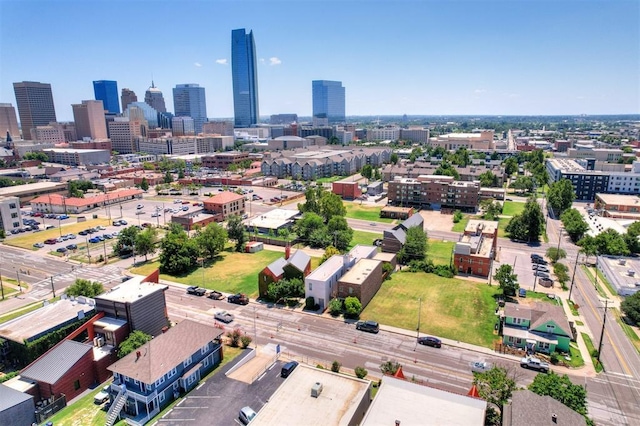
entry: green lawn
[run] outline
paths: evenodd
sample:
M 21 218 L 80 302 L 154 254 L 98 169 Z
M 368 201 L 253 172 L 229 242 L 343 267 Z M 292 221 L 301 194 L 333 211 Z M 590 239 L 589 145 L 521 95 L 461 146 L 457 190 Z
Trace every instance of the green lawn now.
M 498 237 L 507 237 L 506 228 L 511 219 L 509 218 L 498 218 Z
M 355 202 L 342 202 L 346 209 L 346 217 L 349 218 L 358 219 L 368 221 L 378 222 L 389 223 L 393 222 L 393 219 L 385 218 L 381 218 L 380 215 L 381 207 L 377 206 L 364 206 L 359 204 Z
M 494 325 L 498 318 L 494 315 L 496 303 L 493 297 L 501 291 L 497 287 L 458 279 L 446 279 L 433 274 L 402 272 L 395 272 L 390 279 L 384 282 L 377 294 L 361 314 L 361 318 L 378 321 L 383 324 L 403 328 L 407 330 L 415 330 L 418 322 L 418 298 L 422 298 L 421 321 L 420 332 L 492 348 L 494 341 L 500 338 L 494 334 Z
M 372 245 L 375 239 L 380 239 L 383 237 L 381 233 L 375 233 L 357 230 L 354 230 L 352 239 L 351 243 L 348 247 L 349 250 L 358 244 L 363 245 Z
M 330 176 L 332 177 L 317 178 L 314 180 L 318 183 L 322 184 L 327 183 L 331 183 L 345 178 L 345 176 Z
M 538 292 L 534 292 L 529 290 L 526 291 L 527 298 L 534 299 L 538 301 L 554 304 L 561 305 L 560 299 L 557 298 L 551 299 L 547 296 L 547 293 Z
M 456 242 L 450 241 L 433 240 L 429 239 L 428 246 L 427 257 L 432 260 L 436 265 L 440 264 L 443 265 L 449 265 L 451 261 L 451 256 L 455 243 Z
M 454 224 L 452 228 L 452 231 L 462 233 L 465 229 L 469 221 L 472 217 L 473 216 L 468 215 L 464 215 L 462 220 L 459 222 Z M 473 218 L 478 218 L 474 216 Z
M 592 355 L 595 351 L 596 350 L 594 345 L 590 337 L 585 333 L 580 333 L 584 341 L 589 353 L 591 356 L 593 364 L 595 369 L 598 373 L 603 371 L 604 368 L 603 368 L 602 364 L 597 361 L 597 358 Z
M 506 216 L 514 216 L 517 214 L 521 213 L 524 209 L 525 203 L 520 202 L 506 201 L 503 206 L 503 210 L 502 214 Z
M 263 250 L 256 253 L 241 253 L 225 251 L 220 254 L 215 262 L 207 264 L 206 261 L 204 270 L 200 267 L 183 276 L 172 276 L 165 274 L 161 274 L 160 278 L 188 285 L 195 285 L 228 293 L 242 292 L 251 297 L 256 297 L 258 293 L 258 273 L 266 266 L 285 254 L 281 252 Z M 160 266 L 158 260 L 130 269 L 133 273 L 147 276 Z
M 4 244 L 17 247 L 33 250 L 38 250 L 32 246 L 37 242 L 42 242 L 47 239 L 60 237 L 61 231 L 55 223 L 56 228 L 34 233 L 25 233 L 13 238 L 5 239 Z M 75 234 L 84 229 L 95 227 L 99 225 L 105 226 L 110 225 L 109 219 L 93 219 L 82 222 L 62 225 L 62 234 L 75 233 Z M 81 236 L 77 240 L 69 240 L 69 244 L 74 243 L 79 244 L 83 240 Z M 47 250 L 46 246 L 40 250 Z M 52 220 L 47 220 L 48 225 Z

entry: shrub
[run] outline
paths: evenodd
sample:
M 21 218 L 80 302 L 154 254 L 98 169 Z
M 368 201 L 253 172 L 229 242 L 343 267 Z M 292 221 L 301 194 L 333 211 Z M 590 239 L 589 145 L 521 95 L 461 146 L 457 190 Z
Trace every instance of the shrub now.
M 397 362 L 388 361 L 386 362 L 381 364 L 380 367 L 382 373 L 391 375 L 395 374 L 400 367 L 400 364 Z
M 560 357 L 558 353 L 556 352 L 552 352 L 550 356 L 550 360 L 553 365 L 557 365 L 559 363 L 560 359 Z
M 321 369 L 323 370 L 324 368 L 325 367 L 320 364 L 318 364 L 317 363 L 316 368 Z
M 359 366 L 357 366 L 354 371 L 355 371 L 356 377 L 360 378 L 358 379 L 362 379 L 364 378 L 368 375 L 368 371 L 364 368 Z
M 382 266 L 383 275 L 385 275 L 385 280 L 391 279 L 390 278 L 390 276 L 394 269 L 392 265 L 389 263 L 384 262 Z
M 341 365 L 342 364 L 337 361 L 333 361 L 331 368 L 331 371 L 337 373 L 341 372 L 340 371 Z
M 463 215 L 461 211 L 460 210 L 456 210 L 454 213 L 453 218 L 453 222 L 456 223 L 460 222 L 463 218 Z
M 310 296 L 305 299 L 305 309 L 310 310 L 314 310 L 316 304 L 314 298 Z
M 240 337 L 241 346 L 244 350 L 245 349 L 249 346 L 252 341 L 252 338 L 249 336 L 245 334 Z
M 339 315 L 342 311 L 343 306 L 342 305 L 342 301 L 336 298 L 335 298 L 330 301 L 328 308 L 331 315 L 335 316 Z
M 358 317 L 362 309 L 362 305 L 360 301 L 355 297 L 350 296 L 345 299 L 344 303 L 344 307 L 346 316 L 353 317 Z
M 239 342 L 242 336 L 242 331 L 238 328 L 234 329 L 234 330 L 227 332 L 226 336 L 230 339 L 230 346 L 234 347 L 238 347 L 239 346 Z

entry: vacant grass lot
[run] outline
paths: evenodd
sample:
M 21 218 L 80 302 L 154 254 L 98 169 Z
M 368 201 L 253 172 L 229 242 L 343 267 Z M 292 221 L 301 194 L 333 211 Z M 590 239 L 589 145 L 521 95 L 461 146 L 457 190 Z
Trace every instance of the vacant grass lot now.
M 32 246 L 33 244 L 39 242 L 43 242 L 48 239 L 60 237 L 61 231 L 56 224 L 56 228 L 33 233 L 33 232 L 22 234 L 16 237 L 5 239 L 4 244 L 17 247 L 33 250 L 39 250 Z M 62 225 L 62 234 L 75 233 L 75 234 L 84 229 L 95 227 L 101 225 L 105 226 L 110 225 L 109 219 L 93 219 L 82 222 Z M 79 244 L 82 239 L 81 235 L 78 239 L 69 242 L 69 244 L 74 243 Z M 40 250 L 47 250 L 46 246 Z
M 473 216 L 468 215 L 464 215 L 462 220 L 457 223 L 454 223 L 454 224 L 451 231 L 456 232 L 463 233 L 469 221 L 472 217 Z M 476 218 L 475 216 L 472 218 Z
M 346 209 L 346 217 L 349 218 L 358 219 L 367 221 L 389 223 L 393 222 L 393 219 L 385 218 L 381 218 L 380 215 L 381 207 L 377 206 L 365 206 L 358 204 L 355 202 L 342 202 Z
M 432 240 L 430 239 L 428 243 L 427 257 L 433 261 L 437 265 L 449 265 L 451 261 L 451 256 L 455 243 L 451 241 Z
M 359 244 L 362 245 L 372 245 L 375 239 L 380 239 L 384 236 L 380 233 L 375 233 L 357 230 L 354 230 L 352 239 L 351 243 L 348 247 L 348 250 Z
M 214 262 L 206 263 L 204 270 L 200 267 L 183 276 L 172 276 L 165 274 L 161 274 L 161 279 L 173 281 L 188 285 L 194 285 L 229 293 L 242 292 L 254 298 L 258 293 L 258 273 L 266 266 L 284 254 L 280 252 L 264 250 L 256 253 L 242 253 L 227 251 L 222 252 Z M 146 276 L 161 266 L 157 260 L 132 269 L 133 273 Z
M 512 218 L 507 218 L 501 217 L 499 218 L 498 219 L 498 237 L 507 237 L 506 228 L 509 223 L 511 219 Z
M 503 205 L 503 210 L 502 214 L 506 216 L 514 216 L 523 212 L 525 204 L 525 203 L 520 202 L 506 201 Z
M 418 319 L 418 298 L 422 299 L 421 321 L 420 332 L 491 348 L 499 337 L 493 334 L 496 317 L 494 313 L 496 304 L 494 295 L 501 293 L 497 286 L 490 287 L 486 285 L 457 279 L 446 279 L 433 274 L 402 272 L 397 272 L 388 280 L 384 282 L 377 294 L 361 314 L 362 318 L 409 330 L 415 330 Z

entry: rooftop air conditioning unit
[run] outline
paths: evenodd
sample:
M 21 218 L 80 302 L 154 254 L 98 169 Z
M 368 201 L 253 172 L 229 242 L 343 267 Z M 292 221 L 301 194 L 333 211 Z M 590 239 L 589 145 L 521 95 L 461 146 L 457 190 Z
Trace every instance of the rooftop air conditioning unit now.
M 318 398 L 320 394 L 321 394 L 323 389 L 323 385 L 319 382 L 317 382 L 312 386 L 311 391 L 311 396 L 315 398 Z
M 624 259 L 620 259 L 619 261 L 619 265 L 623 265 L 622 266 L 626 265 L 626 260 Z
M 630 268 L 627 272 L 629 276 L 633 277 L 635 275 L 635 271 L 631 269 Z

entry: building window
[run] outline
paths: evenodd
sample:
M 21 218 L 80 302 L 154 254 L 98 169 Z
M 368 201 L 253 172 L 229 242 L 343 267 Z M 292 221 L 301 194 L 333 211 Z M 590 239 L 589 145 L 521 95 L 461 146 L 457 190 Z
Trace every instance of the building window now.
M 207 357 L 208 358 L 204 358 L 203 361 L 203 367 L 208 367 L 209 363 L 209 358 Z
M 76 390 L 80 389 L 80 380 L 76 380 L 75 382 L 74 380 L 74 390 Z
M 192 358 L 190 355 L 190 357 L 186 359 L 183 363 L 183 365 L 185 368 L 192 363 Z
M 174 367 L 168 374 L 168 378 L 170 378 L 174 376 L 177 372 L 177 369 Z
M 309 286 L 309 291 L 312 291 L 312 284 L 310 281 Z
M 201 354 L 204 355 L 208 352 L 209 348 L 209 343 L 208 343 L 203 347 L 201 349 Z
M 163 392 L 158 395 L 158 400 L 159 402 L 163 402 L 165 400 L 165 396 L 164 392 Z
M 551 324 L 548 324 L 546 325 L 547 333 L 554 333 L 555 327 L 555 326 Z
M 164 375 L 160 377 L 156 382 L 156 387 L 160 386 L 163 382 L 164 384 L 165 379 Z

